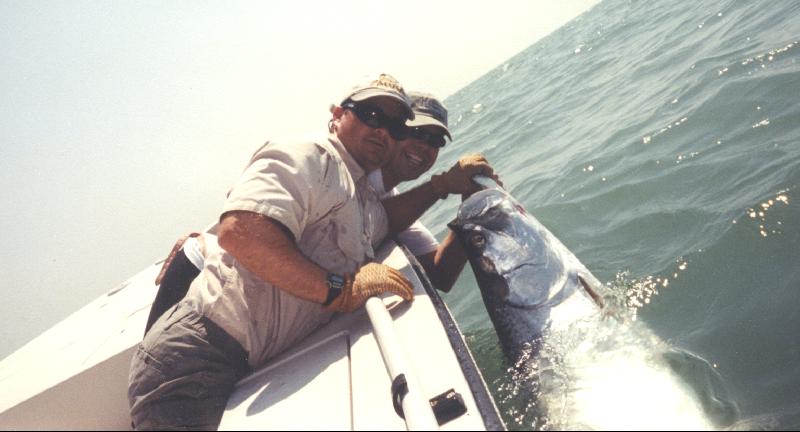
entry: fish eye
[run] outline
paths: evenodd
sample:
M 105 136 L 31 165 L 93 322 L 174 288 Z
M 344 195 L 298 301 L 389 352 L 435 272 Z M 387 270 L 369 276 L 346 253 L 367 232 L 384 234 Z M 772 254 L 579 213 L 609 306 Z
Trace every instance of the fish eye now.
M 474 233 L 470 238 L 470 243 L 475 247 L 480 249 L 484 248 L 486 242 L 485 238 L 482 234 L 478 233 Z

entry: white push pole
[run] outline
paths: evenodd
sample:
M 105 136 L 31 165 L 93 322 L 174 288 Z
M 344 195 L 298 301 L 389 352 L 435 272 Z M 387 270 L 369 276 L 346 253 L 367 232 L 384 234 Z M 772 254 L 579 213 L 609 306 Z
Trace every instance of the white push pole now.
M 405 376 L 408 388 L 408 392 L 402 400 L 402 408 L 408 430 L 438 430 L 439 428 L 429 401 L 425 396 L 415 374 L 406 360 L 401 344 L 395 330 L 393 321 L 382 300 L 377 297 L 371 297 L 367 301 L 365 306 L 372 324 L 373 330 L 392 382 L 401 374 Z

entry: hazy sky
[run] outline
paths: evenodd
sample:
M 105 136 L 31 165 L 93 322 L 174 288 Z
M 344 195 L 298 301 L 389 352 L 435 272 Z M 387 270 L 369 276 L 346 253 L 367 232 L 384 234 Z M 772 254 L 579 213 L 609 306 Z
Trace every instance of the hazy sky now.
M 349 87 L 384 71 L 393 74 L 408 89 L 429 91 L 444 99 L 595 4 L 598 0 L 405 1 L 396 3 L 364 1 L 88 1 L 0 0 L 0 190 L 2 238 L 0 277 L 4 299 L 0 304 L 0 359 L 85 304 L 164 256 L 178 236 L 216 220 L 225 192 L 238 175 L 253 150 L 268 138 L 289 133 L 325 130 L 328 104 L 339 101 Z

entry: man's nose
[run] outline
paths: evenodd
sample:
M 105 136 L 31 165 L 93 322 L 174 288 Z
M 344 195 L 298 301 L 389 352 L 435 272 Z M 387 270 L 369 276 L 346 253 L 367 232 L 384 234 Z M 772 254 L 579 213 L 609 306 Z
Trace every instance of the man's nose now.
M 391 146 L 393 143 L 393 141 L 389 132 L 387 128 L 383 127 L 379 127 L 379 128 L 374 129 L 377 134 L 385 141 L 387 141 Z

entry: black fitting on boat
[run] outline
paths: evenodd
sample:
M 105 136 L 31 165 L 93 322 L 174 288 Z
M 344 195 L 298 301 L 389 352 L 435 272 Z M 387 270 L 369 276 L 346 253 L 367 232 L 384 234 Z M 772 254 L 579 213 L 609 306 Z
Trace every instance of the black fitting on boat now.
M 402 405 L 403 398 L 407 395 L 408 391 L 408 386 L 407 381 L 405 375 L 401 373 L 393 380 L 391 388 L 392 398 L 394 408 L 399 417 L 405 419 L 403 410 Z

